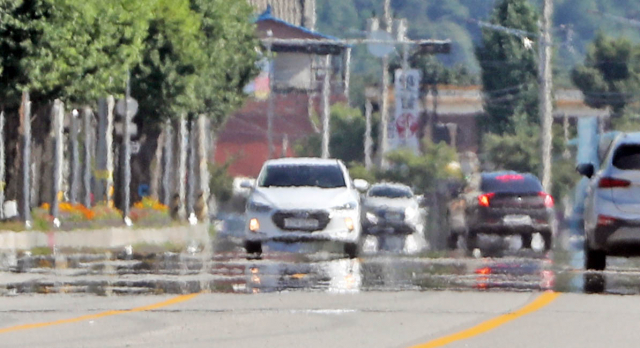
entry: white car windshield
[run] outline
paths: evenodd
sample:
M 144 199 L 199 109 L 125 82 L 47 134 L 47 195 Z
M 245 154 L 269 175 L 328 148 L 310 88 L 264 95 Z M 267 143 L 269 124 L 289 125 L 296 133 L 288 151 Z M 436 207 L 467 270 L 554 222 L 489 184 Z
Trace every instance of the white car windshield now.
M 340 188 L 346 186 L 344 175 L 341 169 L 338 165 L 324 165 L 293 164 L 289 165 L 272 165 L 268 166 L 262 176 L 259 183 L 261 187 L 309 187 L 332 188 Z

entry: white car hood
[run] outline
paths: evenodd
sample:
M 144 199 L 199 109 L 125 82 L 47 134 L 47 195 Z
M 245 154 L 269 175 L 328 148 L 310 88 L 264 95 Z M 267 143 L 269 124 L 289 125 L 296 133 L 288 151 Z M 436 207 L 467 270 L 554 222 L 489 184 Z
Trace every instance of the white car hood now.
M 315 187 L 272 187 L 266 188 L 262 187 L 258 187 L 253 192 L 250 199 L 255 202 L 270 205 L 273 209 L 292 210 L 324 210 L 333 208 L 351 202 L 357 202 L 357 197 L 354 196 L 353 192 L 347 188 L 339 188 L 327 189 Z

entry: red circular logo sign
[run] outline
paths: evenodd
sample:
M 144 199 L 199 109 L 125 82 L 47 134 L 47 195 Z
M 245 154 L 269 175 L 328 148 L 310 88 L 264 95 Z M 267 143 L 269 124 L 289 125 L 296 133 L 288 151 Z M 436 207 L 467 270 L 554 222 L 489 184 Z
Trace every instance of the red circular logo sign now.
M 409 131 L 409 135 L 414 135 L 417 131 L 419 127 L 418 122 L 417 116 L 412 113 L 407 112 L 402 114 L 397 118 L 396 123 L 396 127 L 399 135 L 403 137 L 406 135 L 405 132 Z

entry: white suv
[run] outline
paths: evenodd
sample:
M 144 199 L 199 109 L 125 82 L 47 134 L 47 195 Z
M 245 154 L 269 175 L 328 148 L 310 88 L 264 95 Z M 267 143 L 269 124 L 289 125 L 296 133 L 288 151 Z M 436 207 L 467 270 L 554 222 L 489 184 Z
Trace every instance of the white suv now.
M 640 256 L 640 133 L 629 133 L 618 136 L 611 144 L 599 169 L 590 163 L 578 165 L 578 172 L 590 179 L 585 206 L 584 217 L 585 241 L 585 268 L 592 270 L 605 270 L 607 255 L 618 256 Z
M 360 191 L 366 190 L 368 186 L 367 182 L 362 180 L 351 180 L 347 169 L 341 161 L 333 159 L 301 158 L 286 158 L 266 161 L 254 186 L 246 182 L 244 186 L 251 186 L 252 191 L 248 199 L 246 209 L 246 219 L 245 248 L 248 253 L 257 254 L 262 253 L 262 243 L 269 241 L 294 242 L 317 241 L 337 242 L 343 244 L 345 253 L 351 257 L 356 257 L 359 251 L 361 231 L 360 218 Z

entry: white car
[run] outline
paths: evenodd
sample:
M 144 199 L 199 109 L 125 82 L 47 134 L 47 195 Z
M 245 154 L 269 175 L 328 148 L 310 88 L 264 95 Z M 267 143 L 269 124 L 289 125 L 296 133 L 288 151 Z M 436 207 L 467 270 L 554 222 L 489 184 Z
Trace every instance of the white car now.
M 640 133 L 629 133 L 618 136 L 610 145 L 599 169 L 590 163 L 580 164 L 577 169 L 581 174 L 590 179 L 585 203 L 584 218 L 585 242 L 585 268 L 592 270 L 605 270 L 607 255 L 618 256 L 640 256 Z
M 341 161 L 333 159 L 301 158 L 286 158 L 266 161 L 255 184 L 246 183 L 252 190 L 247 202 L 246 215 L 245 250 L 251 254 L 260 254 L 262 250 L 262 243 L 269 241 L 296 242 L 328 241 L 342 244 L 347 255 L 354 258 L 358 255 L 361 236 L 360 213 L 360 191 L 368 189 L 368 182 L 361 180 L 351 180 L 347 169 Z

